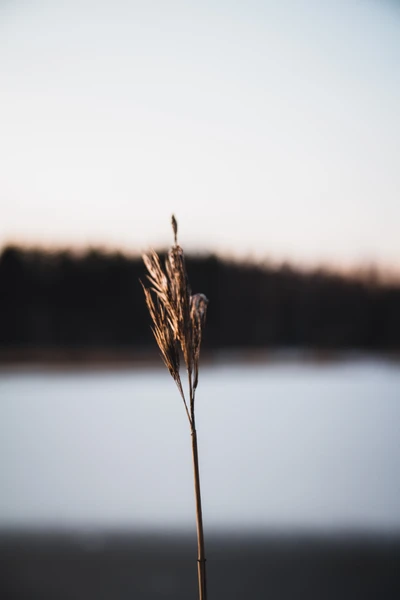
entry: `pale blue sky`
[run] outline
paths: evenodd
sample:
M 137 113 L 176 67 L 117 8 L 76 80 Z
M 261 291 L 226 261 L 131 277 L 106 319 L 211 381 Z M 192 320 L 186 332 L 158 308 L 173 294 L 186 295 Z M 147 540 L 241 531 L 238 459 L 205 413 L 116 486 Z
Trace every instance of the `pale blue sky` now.
M 400 12 L 397 2 L 372 0 L 191 1 L 176 1 L 3 0 L 0 4 L 0 245 L 11 241 L 46 244 L 102 244 L 131 249 L 170 243 L 169 217 L 174 210 L 180 223 L 182 245 L 186 248 L 287 259 L 309 263 L 326 261 L 342 264 L 378 261 L 400 268 Z

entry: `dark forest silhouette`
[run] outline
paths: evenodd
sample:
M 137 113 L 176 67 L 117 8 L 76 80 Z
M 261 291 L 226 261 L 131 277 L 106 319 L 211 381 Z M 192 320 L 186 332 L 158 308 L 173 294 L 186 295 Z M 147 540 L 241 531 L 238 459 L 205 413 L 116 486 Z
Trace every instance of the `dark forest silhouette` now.
M 210 300 L 204 345 L 210 349 L 240 347 L 269 348 L 354 349 L 370 351 L 387 351 L 400 349 L 400 283 L 381 283 L 377 279 L 359 276 L 346 277 L 326 271 L 303 272 L 287 265 L 269 266 L 232 262 L 211 256 L 188 256 L 187 263 L 192 291 L 205 293 Z M 154 347 L 147 310 L 139 280 L 145 278 L 145 270 L 141 259 L 128 257 L 122 254 L 91 250 L 81 255 L 66 251 L 52 253 L 42 250 L 26 250 L 16 247 L 6 247 L 0 257 L 0 346 L 3 350 L 23 348 L 65 349 L 72 348 L 135 348 Z

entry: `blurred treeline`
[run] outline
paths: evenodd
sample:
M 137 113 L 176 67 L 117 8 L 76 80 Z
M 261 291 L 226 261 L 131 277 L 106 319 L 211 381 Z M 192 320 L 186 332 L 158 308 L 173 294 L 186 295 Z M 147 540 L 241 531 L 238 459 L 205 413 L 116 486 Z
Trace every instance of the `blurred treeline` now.
M 345 276 L 322 270 L 304 272 L 286 265 L 266 266 L 229 261 L 211 255 L 187 257 L 187 265 L 193 292 L 204 292 L 210 300 L 204 346 L 210 348 L 249 347 L 384 350 L 400 349 L 400 283 L 381 283 L 378 278 L 359 275 Z M 84 348 L 142 348 L 153 344 L 149 319 L 139 280 L 146 277 L 141 258 L 94 250 L 79 255 L 68 251 L 51 252 L 8 247 L 2 251 L 0 259 L 0 345 L 3 349 L 34 348 L 53 349 Z

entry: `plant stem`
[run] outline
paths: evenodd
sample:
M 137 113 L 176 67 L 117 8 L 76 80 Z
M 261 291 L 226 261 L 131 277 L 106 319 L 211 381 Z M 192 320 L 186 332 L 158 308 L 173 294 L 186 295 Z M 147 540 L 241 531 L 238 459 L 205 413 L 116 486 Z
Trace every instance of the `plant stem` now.
M 197 531 L 198 553 L 197 561 L 198 565 L 199 600 L 207 600 L 206 579 L 206 564 L 204 540 L 202 512 L 201 499 L 199 466 L 198 457 L 197 434 L 193 421 L 191 430 L 194 478 L 196 506 L 196 521 Z

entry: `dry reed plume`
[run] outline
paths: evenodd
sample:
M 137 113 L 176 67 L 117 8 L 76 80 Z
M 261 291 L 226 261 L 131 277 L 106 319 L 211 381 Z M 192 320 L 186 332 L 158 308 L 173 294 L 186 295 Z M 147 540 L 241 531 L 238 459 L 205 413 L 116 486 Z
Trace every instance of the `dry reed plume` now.
M 203 294 L 192 295 L 187 275 L 183 250 L 177 243 L 177 221 L 172 215 L 172 224 L 174 235 L 174 244 L 166 257 L 164 270 L 156 252 L 152 250 L 142 256 L 148 272 L 149 288 L 143 287 L 146 301 L 153 323 L 153 332 L 165 364 L 177 386 L 184 404 L 191 431 L 196 509 L 196 515 L 198 550 L 198 576 L 200 600 L 207 600 L 204 538 L 202 516 L 197 440 L 195 421 L 195 395 L 198 383 L 199 362 L 202 334 L 205 323 L 208 300 Z M 180 357 L 182 353 L 188 377 L 188 403 L 183 387 L 180 375 Z

